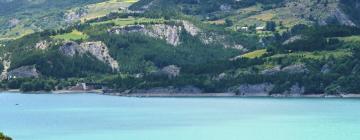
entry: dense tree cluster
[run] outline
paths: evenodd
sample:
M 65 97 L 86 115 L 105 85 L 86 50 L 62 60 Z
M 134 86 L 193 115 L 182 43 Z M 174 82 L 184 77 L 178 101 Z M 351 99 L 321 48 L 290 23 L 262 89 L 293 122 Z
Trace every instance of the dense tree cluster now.
M 11 140 L 13 139 L 9 137 L 0 132 L 0 140 Z

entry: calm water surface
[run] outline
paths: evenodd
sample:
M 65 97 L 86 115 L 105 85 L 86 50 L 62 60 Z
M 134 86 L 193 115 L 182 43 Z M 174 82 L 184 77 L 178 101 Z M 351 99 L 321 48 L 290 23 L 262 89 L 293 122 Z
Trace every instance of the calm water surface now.
M 132 98 L 105 96 L 90 94 L 53 95 L 47 94 L 37 95 L 1 93 L 0 98 L 0 130 L 17 140 L 360 140 L 360 100 L 354 99 L 284 99 L 262 98 Z

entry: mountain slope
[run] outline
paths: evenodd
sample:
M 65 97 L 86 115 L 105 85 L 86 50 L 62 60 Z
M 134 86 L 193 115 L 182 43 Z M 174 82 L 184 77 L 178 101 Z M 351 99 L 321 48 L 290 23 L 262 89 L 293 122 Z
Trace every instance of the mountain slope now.
M 183 92 L 234 92 L 240 95 L 251 93 L 279 94 L 283 95 L 320 94 L 337 94 L 360 93 L 360 86 L 354 83 L 360 79 L 359 62 L 360 29 L 355 26 L 357 15 L 352 15 L 353 7 L 345 5 L 356 3 L 344 3 L 340 1 L 317 1 L 299 0 L 295 1 L 281 0 L 264 1 L 244 0 L 240 1 L 226 0 L 142 0 L 129 7 L 105 16 L 96 7 L 88 10 L 98 14 L 88 14 L 78 19 L 79 23 L 59 29 L 49 30 L 30 34 L 20 38 L 4 42 L 0 50 L 3 72 L 1 86 L 6 89 L 14 89 L 19 88 L 24 91 L 70 89 L 78 83 L 84 82 L 105 85 L 113 91 L 126 93 L 160 91 Z M 109 1 L 109 5 L 103 2 L 87 5 L 87 7 L 108 6 L 114 4 Z M 76 7 L 69 10 L 81 9 L 81 7 Z
M 62 1 L 40 0 L 0 0 L 0 40 L 7 40 L 15 38 L 35 32 L 43 31 L 47 29 L 62 28 L 69 26 L 76 22 L 94 18 L 105 15 L 111 12 L 117 12 L 125 8 L 136 1 L 116 0 L 104 1 L 106 0 L 68 0 Z
M 339 24 L 354 26 L 356 21 L 360 17 L 356 14 L 359 1 L 331 0 L 320 0 L 316 1 L 310 0 L 269 0 L 265 1 L 259 0 L 243 0 L 239 1 L 231 0 L 219 0 L 215 1 L 209 0 L 172 0 L 168 1 L 162 0 L 143 0 L 140 4 L 140 2 L 130 7 L 132 10 L 149 11 L 155 12 L 159 9 L 167 9 L 158 11 L 167 11 L 163 14 L 168 14 L 168 11 L 179 12 L 189 15 L 194 15 L 204 20 L 216 21 L 221 22 L 228 18 L 234 21 L 236 24 L 241 26 L 255 24 L 260 25 L 270 20 L 280 22 L 287 26 L 292 26 L 301 23 L 316 23 L 324 25 L 324 24 L 341 23 Z

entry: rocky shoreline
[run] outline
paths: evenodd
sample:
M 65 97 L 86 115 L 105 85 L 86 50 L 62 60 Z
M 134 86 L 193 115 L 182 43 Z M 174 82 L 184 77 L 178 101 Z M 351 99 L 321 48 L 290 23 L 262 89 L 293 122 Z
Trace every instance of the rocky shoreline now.
M 348 94 L 334 95 L 316 94 L 296 95 L 291 95 L 273 94 L 271 95 L 267 94 L 259 93 L 261 94 L 245 95 L 238 95 L 235 93 L 199 93 L 195 94 L 191 93 L 102 93 L 102 95 L 116 96 L 129 97 L 178 97 L 263 97 L 282 98 L 360 98 L 360 94 Z

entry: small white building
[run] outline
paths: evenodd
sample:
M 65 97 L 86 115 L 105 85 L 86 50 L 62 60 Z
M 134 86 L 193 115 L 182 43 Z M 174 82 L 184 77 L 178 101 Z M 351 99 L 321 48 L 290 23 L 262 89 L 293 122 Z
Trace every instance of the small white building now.
M 259 26 L 261 27 L 256 27 L 256 31 L 264 31 L 265 30 L 265 26 Z
M 249 27 L 243 26 L 245 27 L 241 27 L 240 30 L 244 31 L 248 31 L 249 29 Z

